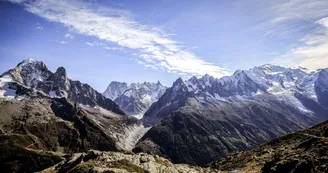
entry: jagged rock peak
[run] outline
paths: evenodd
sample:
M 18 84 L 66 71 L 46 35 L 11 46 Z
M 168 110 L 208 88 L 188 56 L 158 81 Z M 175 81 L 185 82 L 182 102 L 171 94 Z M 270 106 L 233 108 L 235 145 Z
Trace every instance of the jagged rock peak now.
M 61 67 L 57 68 L 57 69 L 55 73 L 56 74 L 60 76 L 67 76 L 66 69 L 64 67 Z
M 182 78 L 180 77 L 173 83 L 173 87 L 174 86 L 180 85 L 184 83 Z
M 120 84 L 124 85 L 127 85 L 127 83 L 125 82 L 113 81 L 109 84 L 112 85 L 122 85 Z

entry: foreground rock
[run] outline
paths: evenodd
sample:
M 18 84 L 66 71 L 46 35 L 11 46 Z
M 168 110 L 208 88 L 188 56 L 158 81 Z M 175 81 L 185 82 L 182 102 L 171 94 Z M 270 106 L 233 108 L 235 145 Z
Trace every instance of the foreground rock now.
M 12 139 L 6 136 L 1 135 L 0 138 L 0 154 L 1 152 L 0 160 L 0 164 L 1 172 L 8 173 L 27 173 L 39 171 L 49 167 L 62 161 L 64 159 L 63 158 L 55 154 L 49 152 L 43 151 L 37 151 L 26 149 L 23 148 L 15 145 Z
M 140 173 L 180 173 L 184 172 L 188 173 L 219 172 L 215 170 L 210 168 L 205 168 L 195 167 L 187 165 L 181 164 L 173 164 L 169 161 L 161 157 L 151 155 L 142 153 L 137 154 L 113 152 L 103 152 L 92 150 L 87 153 L 78 153 L 74 154 L 71 158 L 43 171 L 41 171 L 42 173 L 53 172 L 88 173 L 92 172 L 93 173 L 99 172 L 110 173 L 127 173 L 131 172 Z

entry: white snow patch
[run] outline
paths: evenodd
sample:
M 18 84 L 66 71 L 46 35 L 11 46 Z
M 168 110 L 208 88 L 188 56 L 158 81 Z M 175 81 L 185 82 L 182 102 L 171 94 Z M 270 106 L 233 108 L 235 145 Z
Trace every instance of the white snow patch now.
M 11 76 L 10 75 L 6 75 L 0 78 L 0 97 L 4 97 L 8 99 L 14 99 L 16 95 L 16 90 L 12 89 L 10 89 L 8 84 L 9 82 L 13 82 L 13 80 Z
M 52 98 L 54 98 L 59 97 L 57 96 L 55 91 L 51 90 L 49 93 L 49 96 Z
M 152 98 L 150 95 L 144 94 L 143 96 L 142 94 L 141 102 L 147 105 L 151 105 L 153 103 Z
M 141 113 L 132 115 L 130 115 L 138 119 L 142 119 L 144 115 L 144 112 Z

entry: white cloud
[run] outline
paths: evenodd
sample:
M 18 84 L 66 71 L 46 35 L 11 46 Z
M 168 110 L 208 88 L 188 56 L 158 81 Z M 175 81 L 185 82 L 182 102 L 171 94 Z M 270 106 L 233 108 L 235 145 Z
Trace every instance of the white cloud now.
M 96 41 L 92 42 L 85 42 L 86 44 L 92 47 L 95 46 L 106 46 L 106 45 L 100 42 Z
M 276 1 L 263 1 L 265 5 L 261 8 L 257 9 L 262 18 L 262 22 L 254 26 L 252 29 L 261 30 L 265 32 L 264 37 L 269 36 L 287 36 L 290 34 L 300 31 L 305 30 L 307 25 L 306 24 L 312 23 L 319 19 L 328 16 L 328 0 L 286 0 L 280 1 Z M 300 22 L 304 22 L 303 25 L 300 25 Z
M 37 25 L 36 29 L 43 30 L 44 29 L 43 26 L 41 26 L 38 22 Z
M 74 35 L 72 35 L 68 33 L 69 34 L 65 34 L 64 36 L 65 38 L 74 39 Z
M 63 41 L 58 42 L 62 44 L 67 44 L 69 42 Z
M 111 47 L 108 46 L 104 47 L 104 49 L 109 50 L 117 51 L 118 50 L 122 51 L 123 50 L 122 47 Z
M 310 69 L 327 68 L 328 66 L 328 18 L 323 18 L 315 22 L 319 25 L 316 30 L 308 34 L 300 40 L 301 44 L 295 47 L 289 51 L 283 56 L 273 60 L 273 63 L 286 65 L 291 66 L 300 66 L 305 67 Z
M 204 60 L 183 47 L 179 42 L 168 37 L 169 34 L 166 34 L 153 27 L 148 27 L 137 22 L 127 17 L 124 12 L 117 10 L 108 8 L 99 12 L 87 7 L 88 5 L 81 2 L 49 0 L 40 0 L 34 2 L 24 3 L 26 10 L 32 13 L 52 21 L 61 23 L 77 33 L 97 37 L 102 40 L 113 42 L 124 48 L 128 48 L 136 51 L 144 64 L 150 65 L 173 72 L 184 74 L 191 74 L 200 75 L 209 74 L 218 77 L 229 74 L 229 69 L 215 65 Z M 93 46 L 98 44 L 94 42 L 87 42 L 86 44 Z

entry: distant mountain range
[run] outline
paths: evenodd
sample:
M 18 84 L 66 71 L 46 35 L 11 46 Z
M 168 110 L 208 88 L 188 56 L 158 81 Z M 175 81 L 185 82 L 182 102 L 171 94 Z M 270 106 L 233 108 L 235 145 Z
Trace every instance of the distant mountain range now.
M 143 83 L 132 83 L 128 85 L 124 82 L 113 81 L 109 84 L 107 88 L 103 94 L 104 96 L 113 100 L 124 110 L 127 114 L 136 116 L 137 118 L 141 118 L 146 110 L 150 107 L 152 103 L 157 101 L 164 93 L 167 87 L 163 86 L 159 81 L 156 83 L 145 82 Z
M 301 68 L 287 68 L 271 65 L 265 65 L 246 70 L 238 70 L 232 75 L 218 79 L 208 75 L 199 78 L 195 77 L 185 80 L 179 78 L 169 87 L 163 86 L 160 82 L 154 83 L 145 82 L 128 84 L 123 82 L 111 82 L 105 92 L 101 94 L 87 84 L 69 79 L 64 68 L 60 66 L 54 73 L 49 70 L 43 62 L 29 59 L 21 62 L 16 67 L 5 72 L 0 77 L 0 137 L 4 138 L 6 143 L 21 147 L 66 153 L 79 152 L 91 149 L 111 151 L 119 151 L 128 150 L 136 153 L 143 152 L 165 157 L 174 163 L 185 163 L 193 165 L 204 165 L 223 157 L 232 152 L 248 149 L 263 143 L 273 138 L 317 124 L 328 119 L 328 69 L 323 69 L 311 71 Z
M 264 65 L 247 70 L 238 70 L 233 75 L 219 79 L 206 75 L 200 78 L 194 77 L 185 81 L 180 78 L 176 80 L 170 88 L 146 111 L 142 120 L 146 126 L 153 126 L 142 138 L 134 149 L 135 152 L 147 152 L 170 158 L 174 163 L 185 163 L 197 165 L 202 165 L 221 157 L 230 152 L 249 148 L 255 146 L 275 137 L 311 126 L 328 119 L 327 93 L 328 89 L 327 68 L 311 72 L 301 68 L 287 68 L 271 65 Z
M 284 68 L 279 66 L 269 65 L 264 65 L 247 70 L 237 70 L 232 76 L 228 76 L 218 79 L 208 75 L 206 75 L 200 78 L 193 77 L 188 80 L 184 81 L 180 78 L 175 81 L 170 89 L 166 91 L 162 97 L 145 113 L 144 122 L 153 125 L 159 122 L 169 109 L 174 109 L 175 110 L 185 103 L 186 98 L 194 98 L 200 102 L 213 101 L 226 102 L 226 103 L 235 101 L 250 100 L 254 101 L 254 99 L 261 97 L 273 97 L 277 100 L 283 101 L 305 113 L 316 114 L 320 119 L 320 116 L 324 116 L 323 109 L 328 108 L 327 94 L 328 70 L 324 69 L 310 72 L 308 70 L 301 68 Z

